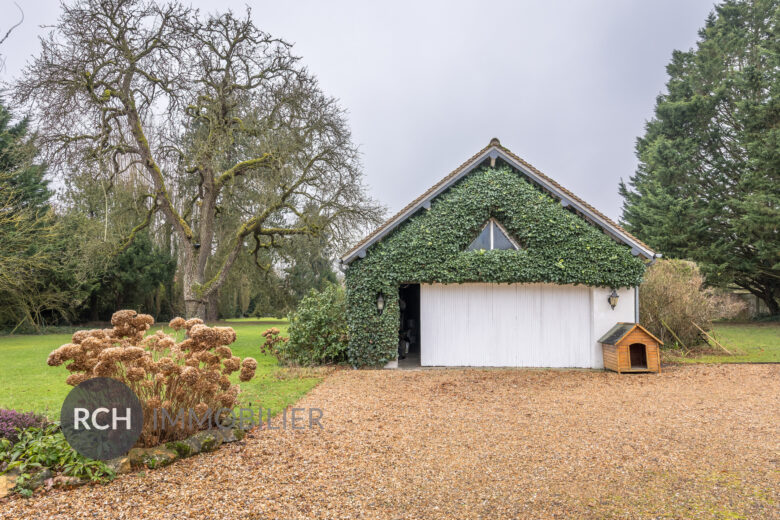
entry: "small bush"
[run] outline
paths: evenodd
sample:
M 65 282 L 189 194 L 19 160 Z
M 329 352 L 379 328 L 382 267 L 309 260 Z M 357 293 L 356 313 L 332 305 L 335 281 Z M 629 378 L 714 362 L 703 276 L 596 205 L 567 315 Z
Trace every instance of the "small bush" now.
M 262 354 L 272 355 L 278 359 L 280 359 L 280 347 L 289 340 L 289 338 L 281 337 L 281 332 L 277 327 L 273 327 L 265 330 L 262 334 L 265 340 L 262 346 L 261 344 L 260 350 Z
M 688 347 L 696 345 L 700 339 L 700 332 L 693 323 L 708 331 L 714 319 L 726 319 L 737 315 L 744 307 L 744 302 L 727 293 L 711 288 L 704 288 L 704 279 L 695 263 L 682 260 L 659 260 L 647 270 L 645 278 L 640 287 L 640 322 L 666 344 L 673 344 L 677 342 L 669 329 Z
M 49 424 L 42 427 L 30 427 L 20 433 L 16 443 L 0 442 L 0 474 L 15 468 L 22 474 L 16 482 L 17 488 L 21 491 L 25 490 L 27 482 L 34 473 L 44 468 L 67 476 L 94 481 L 103 481 L 112 479 L 116 474 L 102 462 L 85 458 L 72 449 L 56 424 Z
M 279 358 L 282 362 L 306 366 L 328 363 L 338 363 L 346 361 L 348 341 L 348 333 L 346 319 L 346 299 L 344 289 L 338 285 L 330 284 L 321 291 L 312 290 L 301 300 L 296 311 L 290 316 L 289 341 L 278 345 Z
M 32 427 L 39 427 L 44 426 L 47 422 L 46 418 L 35 414 L 31 412 L 25 413 L 19 412 L 15 410 L 0 409 L 0 438 L 8 439 L 12 443 L 17 442 L 19 431 Z
M 72 335 L 72 343 L 61 346 L 49 355 L 48 364 L 53 367 L 71 361 L 66 367 L 71 373 L 66 382 L 73 386 L 93 377 L 111 377 L 124 383 L 133 390 L 141 402 L 145 418 L 151 418 L 154 410 L 159 414 L 165 409 L 172 418 L 181 410 L 188 416 L 189 410 L 194 410 L 201 417 L 220 408 L 230 408 L 235 405 L 240 389 L 238 385 L 232 384 L 228 376 L 240 371 L 239 380 L 245 382 L 254 378 L 257 362 L 252 358 L 239 359 L 228 346 L 236 340 L 235 331 L 229 327 L 208 327 L 199 319 L 174 318 L 169 324 L 175 331 L 186 329 L 188 337 L 177 343 L 174 337 L 159 331 L 151 335 L 145 335 L 153 322 L 152 317 L 129 310 L 115 312 L 112 318 L 113 329 L 79 331 Z M 178 440 L 193 434 L 188 421 L 177 421 L 175 427 L 163 428 L 163 421 L 158 421 L 156 430 L 153 420 L 144 420 L 140 441 L 142 446 L 149 447 L 168 441 Z M 198 421 L 192 421 L 194 429 Z

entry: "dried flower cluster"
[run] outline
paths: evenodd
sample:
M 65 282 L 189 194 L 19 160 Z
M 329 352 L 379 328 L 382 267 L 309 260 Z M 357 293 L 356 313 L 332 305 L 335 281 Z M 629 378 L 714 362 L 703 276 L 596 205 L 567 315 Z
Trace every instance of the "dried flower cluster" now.
M 262 336 L 266 339 L 260 349 L 261 353 L 271 355 L 280 360 L 280 356 L 279 347 L 288 341 L 290 338 L 282 337 L 280 336 L 281 332 L 278 328 L 272 327 L 262 332 Z
M 246 382 L 254 377 L 258 362 L 251 358 L 239 359 L 228 346 L 236 340 L 235 331 L 229 327 L 208 327 L 199 319 L 174 318 L 169 324 L 175 331 L 186 330 L 187 338 L 180 342 L 162 331 L 146 335 L 154 320 L 151 316 L 137 313 L 131 310 L 122 310 L 113 314 L 111 322 L 114 328 L 75 332 L 71 343 L 63 345 L 49 355 L 48 364 L 55 367 L 69 361 L 66 367 L 71 373 L 66 382 L 73 386 L 93 377 L 110 377 L 126 383 L 136 394 L 144 407 L 144 426 L 140 441 L 143 446 L 153 446 L 166 441 L 184 438 L 191 433 L 189 421 L 179 421 L 173 429 L 169 425 L 163 430 L 161 421 L 152 421 L 156 409 L 158 418 L 164 409 L 173 418 L 182 410 L 187 414 L 191 408 L 200 415 L 222 408 L 232 408 L 236 403 L 240 388 L 237 384 L 232 384 L 228 376 L 239 371 L 239 381 Z

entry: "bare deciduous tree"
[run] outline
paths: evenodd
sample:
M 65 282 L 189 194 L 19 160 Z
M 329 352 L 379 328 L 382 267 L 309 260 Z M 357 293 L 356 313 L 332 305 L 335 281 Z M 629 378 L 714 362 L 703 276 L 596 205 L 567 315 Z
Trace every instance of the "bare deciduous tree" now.
M 39 132 L 50 163 L 62 176 L 87 165 L 116 176 L 131 169 L 142 172 L 150 191 L 145 196 L 147 217 L 130 232 L 128 240 L 160 215 L 173 230 L 181 252 L 181 272 L 187 316 L 204 316 L 206 302 L 218 292 L 240 252 L 274 249 L 288 237 L 325 232 L 344 242 L 353 228 L 375 222 L 383 211 L 366 196 L 356 147 L 352 143 L 344 115 L 335 100 L 323 94 L 314 77 L 300 65 L 289 44 L 256 28 L 248 11 L 243 18 L 229 13 L 203 19 L 198 11 L 178 3 L 161 4 L 148 0 L 83 0 L 64 7 L 59 24 L 42 43 L 42 50 L 15 85 L 16 101 L 28 104 L 37 116 Z M 228 214 L 240 217 L 233 229 L 220 228 L 221 216 Z

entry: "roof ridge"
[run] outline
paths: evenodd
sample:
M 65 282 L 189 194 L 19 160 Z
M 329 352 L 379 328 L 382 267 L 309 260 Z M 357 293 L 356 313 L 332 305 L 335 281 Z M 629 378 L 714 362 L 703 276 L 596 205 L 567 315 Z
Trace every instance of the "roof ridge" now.
M 385 221 L 341 256 L 341 261 L 353 255 L 369 243 L 378 235 L 382 233 L 404 215 L 458 175 L 468 166 L 491 149 L 499 150 L 548 183 L 571 199 L 584 207 L 606 223 L 649 252 L 653 252 L 652 248 L 634 236 L 618 224 L 591 205 L 523 159 L 501 144 L 499 140 L 493 137 L 488 145 L 473 155 L 463 163 Z

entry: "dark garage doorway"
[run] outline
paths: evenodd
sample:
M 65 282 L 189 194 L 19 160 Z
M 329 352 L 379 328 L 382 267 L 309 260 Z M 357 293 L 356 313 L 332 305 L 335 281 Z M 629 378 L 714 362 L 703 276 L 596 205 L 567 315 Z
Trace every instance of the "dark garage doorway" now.
M 629 346 L 630 359 L 631 369 L 647 369 L 647 361 L 646 348 L 645 344 L 639 343 L 634 343 Z
M 421 350 L 420 339 L 420 284 L 402 284 L 399 288 L 399 306 L 400 312 L 399 335 L 399 367 L 409 367 L 420 366 L 421 359 L 420 354 Z

